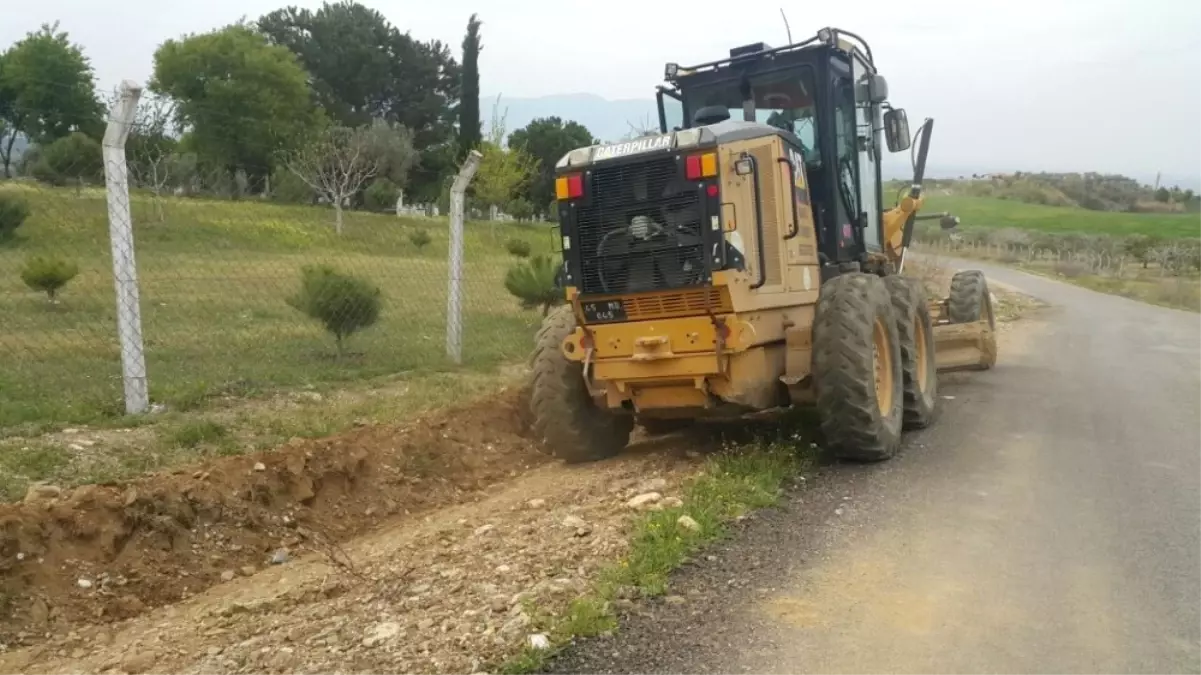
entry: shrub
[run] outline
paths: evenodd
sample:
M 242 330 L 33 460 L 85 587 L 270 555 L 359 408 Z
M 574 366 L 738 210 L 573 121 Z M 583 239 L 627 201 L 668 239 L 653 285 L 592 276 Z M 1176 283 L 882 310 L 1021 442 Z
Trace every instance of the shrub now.
M 304 266 L 301 271 L 301 287 L 298 293 L 287 300 L 289 305 L 323 324 L 324 328 L 334 336 L 339 355 L 343 353 L 345 339 L 354 333 L 372 325 L 377 321 L 381 308 L 381 290 L 366 280 L 341 273 L 328 266 Z
M 1089 272 L 1089 268 L 1086 264 L 1069 260 L 1060 260 L 1055 262 L 1054 267 L 1055 273 L 1066 278 L 1077 278 L 1083 276 Z
M 562 290 L 558 287 L 557 278 L 559 268 L 546 256 L 538 255 L 527 261 L 520 262 L 508 270 L 504 282 L 505 288 L 519 300 L 523 309 L 541 308 L 543 316 L 547 315 L 550 308 L 564 301 Z
M 31 211 L 27 201 L 15 195 L 0 193 L 0 243 L 13 239 L 16 231 L 30 215 Z
M 505 209 L 508 214 L 519 221 L 523 221 L 528 220 L 534 216 L 534 205 L 524 198 L 518 198 L 511 201 Z
M 294 173 L 286 169 L 278 169 L 272 174 L 271 183 L 271 199 L 279 203 L 302 204 L 313 204 L 315 200 L 315 191 L 306 183 Z
M 46 293 L 51 302 L 55 302 L 57 293 L 78 274 L 78 265 L 61 259 L 50 257 L 35 256 L 26 260 L 25 265 L 21 272 L 21 277 L 25 284 L 33 290 Z
M 53 185 L 65 185 L 75 181 L 78 185 L 100 182 L 103 174 L 103 162 L 101 146 L 97 141 L 80 132 L 74 132 L 66 136 L 58 139 L 41 149 L 39 158 L 30 168 L 30 173 L 36 180 Z
M 432 239 L 428 232 L 424 229 L 416 229 L 410 232 L 409 237 L 410 242 L 419 250 L 431 243 Z
M 506 241 L 505 246 L 506 250 L 512 255 L 519 258 L 528 258 L 531 253 L 531 247 L 528 241 L 516 238 L 512 238 Z
M 369 211 L 390 211 L 395 210 L 396 202 L 400 194 L 400 189 L 391 181 L 386 178 L 381 178 L 374 181 L 365 189 L 363 194 L 364 204 Z

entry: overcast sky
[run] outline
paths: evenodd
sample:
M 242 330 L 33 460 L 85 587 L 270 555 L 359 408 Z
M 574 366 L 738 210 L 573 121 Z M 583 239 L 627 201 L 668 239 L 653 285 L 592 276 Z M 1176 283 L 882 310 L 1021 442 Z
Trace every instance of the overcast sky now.
M 940 165 L 1045 170 L 1092 170 L 1154 176 L 1156 171 L 1192 182 L 1201 181 L 1201 3 L 1196 0 L 1044 0 L 888 2 L 809 2 L 785 3 L 796 41 L 829 24 L 857 32 L 871 42 L 880 71 L 889 79 L 892 103 L 907 108 L 913 126 L 929 115 L 937 118 L 932 151 Z M 649 2 L 645 0 L 549 0 L 397 2 L 365 1 L 418 39 L 438 38 L 458 49 L 469 14 L 477 11 L 483 21 L 482 92 L 517 97 L 588 91 L 609 98 L 645 98 L 660 81 L 664 62 L 696 63 L 724 56 L 730 47 L 760 40 L 776 46 L 787 42 L 777 0 L 696 0 L 692 2 Z M 278 0 L 0 0 L 0 45 L 7 45 L 44 22 L 59 21 L 91 58 L 102 87 L 126 78 L 144 82 L 149 76 L 153 51 L 165 38 L 209 30 L 246 16 L 253 19 L 282 5 Z M 295 3 L 316 8 L 320 1 Z

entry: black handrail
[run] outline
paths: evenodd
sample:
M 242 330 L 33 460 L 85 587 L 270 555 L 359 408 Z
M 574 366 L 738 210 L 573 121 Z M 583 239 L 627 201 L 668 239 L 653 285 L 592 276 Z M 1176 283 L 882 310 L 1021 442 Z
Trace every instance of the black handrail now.
M 790 199 L 792 215 L 792 223 L 791 228 L 787 235 L 782 238 L 786 241 L 790 240 L 799 234 L 799 223 L 798 214 L 796 206 L 796 180 L 795 169 L 790 159 L 786 157 L 778 157 L 777 162 L 785 164 L 788 170 L 789 184 L 788 195 Z
M 766 275 L 765 236 L 763 222 L 762 202 L 760 192 L 759 166 L 754 156 L 745 152 L 739 157 L 750 162 L 752 169 L 752 179 L 755 202 L 755 208 L 757 239 L 756 243 L 759 272 L 759 280 L 749 287 L 753 290 L 762 287 L 766 282 Z

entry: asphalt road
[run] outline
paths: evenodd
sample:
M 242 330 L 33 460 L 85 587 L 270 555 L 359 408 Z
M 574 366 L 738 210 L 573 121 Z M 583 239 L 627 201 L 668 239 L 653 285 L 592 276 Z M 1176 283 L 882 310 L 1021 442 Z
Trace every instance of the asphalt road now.
M 943 418 L 929 430 L 911 434 L 902 455 L 879 466 L 832 465 L 793 492 L 786 506 L 747 522 L 739 538 L 688 568 L 673 583 L 673 602 L 655 602 L 624 619 L 619 634 L 578 644 L 552 664 L 553 672 L 1135 672 L 1160 673 L 1201 671 L 1201 318 L 974 262 L 949 261 L 951 265 L 974 268 L 1051 304 L 1022 319 L 1005 338 L 995 370 L 943 378 Z

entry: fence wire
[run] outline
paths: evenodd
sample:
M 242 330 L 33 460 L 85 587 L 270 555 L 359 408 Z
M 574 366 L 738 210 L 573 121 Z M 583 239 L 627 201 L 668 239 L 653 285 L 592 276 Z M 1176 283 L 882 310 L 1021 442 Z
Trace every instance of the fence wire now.
M 186 409 L 212 399 L 249 396 L 314 385 L 349 386 L 383 376 L 457 368 L 446 356 L 449 220 L 430 206 L 408 206 L 387 211 L 357 195 L 338 210 L 292 182 L 287 193 L 279 184 L 248 185 L 245 176 L 200 167 L 183 151 L 148 162 L 129 153 L 129 198 L 106 186 L 99 143 L 85 136 L 74 151 L 55 158 L 33 146 L 14 167 L 14 176 L 0 181 L 0 217 L 23 221 L 0 244 L 0 359 L 0 432 L 45 424 L 82 422 L 122 415 L 125 409 L 119 319 L 119 303 L 138 303 L 150 402 L 169 409 Z M 520 260 L 509 251 L 551 253 L 551 238 L 545 225 L 469 221 L 465 226 L 462 289 L 462 368 L 488 369 L 527 358 L 541 312 L 523 309 L 505 287 L 506 272 Z M 109 206 L 116 213 L 130 213 L 133 251 L 115 249 L 136 259 L 136 278 L 122 290 L 114 275 L 114 248 L 110 244 Z M 28 217 L 4 216 L 5 210 L 25 210 Z

